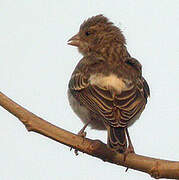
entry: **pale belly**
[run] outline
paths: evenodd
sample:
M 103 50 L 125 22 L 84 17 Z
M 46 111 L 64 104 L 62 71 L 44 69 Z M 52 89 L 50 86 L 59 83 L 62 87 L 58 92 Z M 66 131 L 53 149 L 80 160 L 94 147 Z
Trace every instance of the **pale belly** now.
M 88 125 L 93 129 L 102 130 L 106 130 L 106 128 L 101 117 L 98 116 L 98 115 L 91 112 L 85 107 L 78 102 L 73 96 L 68 89 L 68 97 L 70 105 L 71 106 L 73 110 L 84 124 L 85 124 L 89 121 L 91 120 L 90 124 Z

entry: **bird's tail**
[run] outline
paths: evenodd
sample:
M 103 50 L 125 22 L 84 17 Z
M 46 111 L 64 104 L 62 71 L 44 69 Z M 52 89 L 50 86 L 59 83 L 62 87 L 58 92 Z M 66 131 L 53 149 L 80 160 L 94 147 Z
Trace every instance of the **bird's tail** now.
M 107 141 L 108 147 L 109 147 L 121 153 L 124 153 L 126 151 L 127 147 L 127 143 L 125 131 L 125 128 L 119 127 L 113 127 L 109 126 L 107 127 L 108 137 L 108 143 Z

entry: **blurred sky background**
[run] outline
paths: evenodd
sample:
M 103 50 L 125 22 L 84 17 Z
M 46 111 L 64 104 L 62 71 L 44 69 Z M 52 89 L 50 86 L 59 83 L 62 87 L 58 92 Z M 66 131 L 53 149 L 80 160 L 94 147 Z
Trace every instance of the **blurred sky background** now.
M 136 153 L 147 156 L 171 160 L 179 160 L 179 63 L 179 0 L 152 0 L 148 1 L 140 0 L 115 0 L 111 1 L 107 0 L 78 0 L 74 1 L 62 0 L 33 0 L 29 1 L 21 0 L 0 0 L 0 90 L 15 101 L 37 115 L 56 125 L 77 134 L 83 125 L 71 109 L 68 103 L 66 92 L 71 73 L 82 56 L 75 47 L 67 46 L 67 40 L 77 32 L 81 23 L 87 18 L 99 14 L 103 14 L 122 29 L 127 40 L 127 45 L 129 53 L 134 57 L 140 61 L 143 66 L 143 74 L 150 86 L 151 92 L 151 97 L 141 117 L 129 130 Z M 108 163 L 82 153 L 76 157 L 70 148 L 38 134 L 31 132 L 27 132 L 22 123 L 0 106 L 0 180 L 70 180 L 74 179 L 85 180 L 110 179 L 137 180 L 152 179 L 147 174 L 129 169 L 126 173 L 125 168 Z M 87 137 L 94 139 L 99 139 L 106 143 L 106 132 L 87 129 Z

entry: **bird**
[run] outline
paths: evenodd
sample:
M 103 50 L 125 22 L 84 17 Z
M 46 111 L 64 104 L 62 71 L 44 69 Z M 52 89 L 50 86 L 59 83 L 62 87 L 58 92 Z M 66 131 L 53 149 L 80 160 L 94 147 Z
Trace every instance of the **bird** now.
M 77 34 L 68 40 L 68 45 L 76 46 L 83 57 L 78 63 L 71 76 L 68 86 L 68 97 L 69 103 L 73 110 L 85 125 L 79 132 L 78 135 L 82 136 L 86 136 L 85 128 L 89 125 L 92 129 L 101 130 L 107 130 L 107 146 L 111 149 L 119 153 L 126 155 L 130 153 L 135 153 L 130 136 L 129 135 L 128 129 L 140 116 L 146 106 L 147 100 L 150 95 L 150 90 L 147 82 L 142 75 L 142 66 L 138 60 L 132 57 L 127 50 L 126 44 L 126 40 L 120 28 L 114 25 L 108 18 L 101 14 L 93 16 L 84 21 L 81 25 Z

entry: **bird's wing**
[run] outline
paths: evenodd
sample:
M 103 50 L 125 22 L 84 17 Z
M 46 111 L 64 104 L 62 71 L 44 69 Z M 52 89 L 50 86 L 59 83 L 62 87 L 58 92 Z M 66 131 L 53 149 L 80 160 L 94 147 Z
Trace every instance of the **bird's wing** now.
M 139 118 L 139 117 L 145 106 L 147 102 L 147 98 L 148 96 L 146 93 L 146 88 L 145 90 L 143 79 L 138 79 L 138 81 L 137 86 L 125 91 L 120 92 L 122 93 L 120 94 L 115 96 L 114 105 L 115 106 L 119 109 L 120 115 L 120 124 L 121 126 L 125 126 L 126 124 L 131 123 L 128 121 L 135 119 Z
M 142 87 L 144 91 L 144 95 L 146 99 L 147 101 L 147 99 L 150 95 L 150 90 L 147 82 L 142 76 L 142 66 L 138 60 L 134 58 L 130 57 L 126 58 L 125 58 L 124 62 L 131 66 L 139 72 L 139 74 L 141 77 L 142 82 L 139 83 L 139 88 L 142 84 Z
M 69 89 L 71 93 L 79 102 L 79 103 L 83 105 L 93 112 L 102 116 L 106 124 L 111 126 L 114 127 L 126 127 L 131 119 L 133 119 L 139 113 L 144 109 L 146 103 L 145 92 L 145 82 L 147 81 L 142 81 L 142 80 L 138 82 L 137 87 L 133 85 L 128 88 L 126 88 L 120 92 L 119 93 L 111 89 L 104 87 L 99 86 L 94 84 L 90 84 L 90 83 L 84 74 L 78 72 L 73 74 L 69 83 Z

